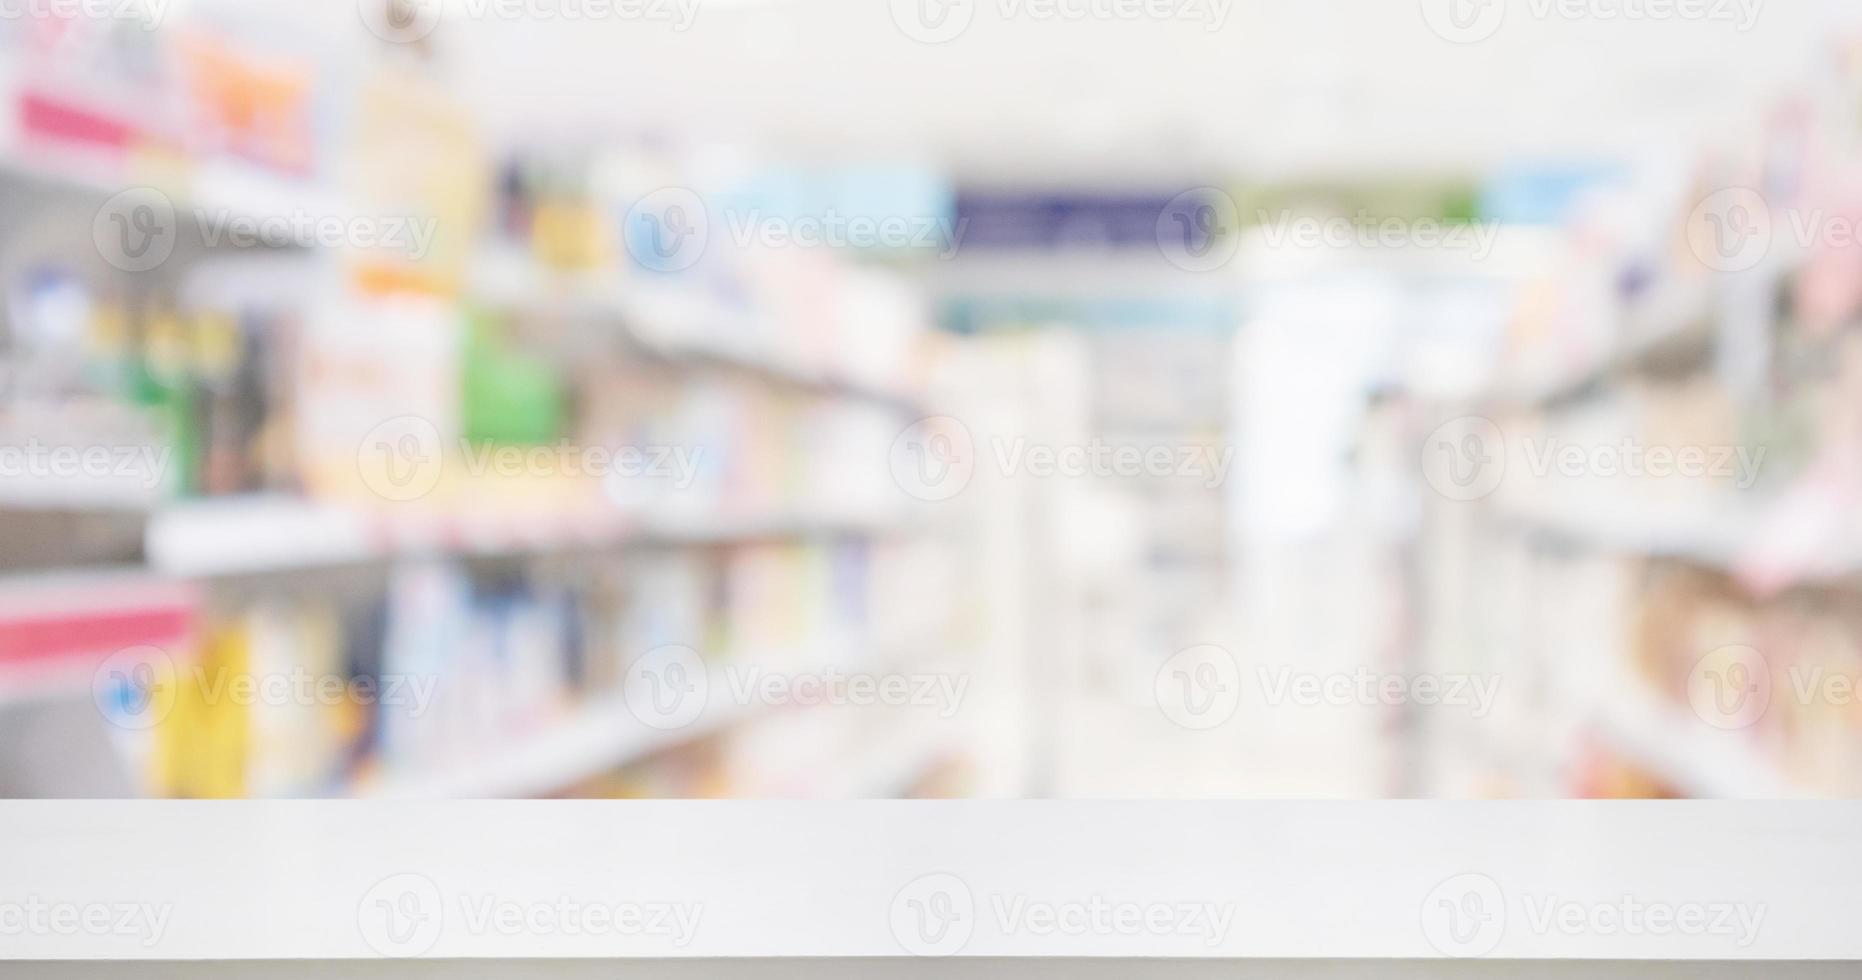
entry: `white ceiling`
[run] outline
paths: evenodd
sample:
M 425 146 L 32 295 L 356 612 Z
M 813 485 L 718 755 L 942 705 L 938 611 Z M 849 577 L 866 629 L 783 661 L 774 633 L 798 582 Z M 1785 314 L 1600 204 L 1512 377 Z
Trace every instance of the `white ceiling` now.
M 695 24 L 682 33 L 664 22 L 466 16 L 487 0 L 445 0 L 450 6 L 434 38 L 443 66 L 496 132 L 513 139 L 652 129 L 687 137 L 744 142 L 831 160 L 927 159 L 971 180 L 1104 181 L 1138 177 L 1265 176 L 1464 171 L 1529 156 L 1585 158 L 1659 152 L 1712 139 L 1735 140 L 1762 105 L 1819 64 L 1845 0 L 1700 0 L 1712 6 L 1761 3 L 1750 31 L 1729 23 L 1533 17 L 1534 5 L 1558 0 L 1507 0 L 1506 23 L 1487 41 L 1457 46 L 1430 31 L 1420 0 L 1236 0 L 1222 30 L 1185 22 L 1058 22 L 1003 15 L 1005 0 L 975 0 L 974 20 L 962 36 L 937 46 L 915 42 L 898 29 L 886 0 L 700 0 Z M 1648 0 L 1582 0 L 1604 11 Z M 514 0 L 533 9 L 588 0 Z M 338 10 L 357 0 L 328 0 Z

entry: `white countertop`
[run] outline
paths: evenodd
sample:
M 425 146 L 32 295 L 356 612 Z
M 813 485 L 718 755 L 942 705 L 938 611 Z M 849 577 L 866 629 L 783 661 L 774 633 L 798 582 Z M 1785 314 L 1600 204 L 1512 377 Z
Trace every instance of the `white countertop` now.
M 256 803 L 17 802 L 0 805 L 0 958 L 185 960 L 442 958 L 491 959 L 963 955 L 1212 958 L 1578 958 L 1703 960 L 1862 957 L 1862 805 L 1847 803 L 1438 803 L 952 802 L 948 803 L 416 802 L 341 801 Z

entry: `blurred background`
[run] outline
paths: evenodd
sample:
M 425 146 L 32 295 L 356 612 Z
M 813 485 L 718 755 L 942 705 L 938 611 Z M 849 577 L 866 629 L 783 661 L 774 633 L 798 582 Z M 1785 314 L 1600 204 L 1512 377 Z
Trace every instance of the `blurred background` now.
M 1752 0 L 816 0 L 14 0 L 0 18 L 0 797 L 1849 797 L 1862 787 L 1862 535 L 1862 70 L 1862 21 L 1849 4 Z

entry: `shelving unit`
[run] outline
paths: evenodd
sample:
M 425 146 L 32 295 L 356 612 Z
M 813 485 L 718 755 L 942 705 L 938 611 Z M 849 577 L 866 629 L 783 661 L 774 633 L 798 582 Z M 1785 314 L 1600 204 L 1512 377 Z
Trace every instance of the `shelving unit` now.
M 908 734 L 880 742 L 862 754 L 823 796 L 830 799 L 853 800 L 890 798 L 903 795 L 916 782 L 959 749 L 956 739 L 918 733 Z
M 128 482 L 117 484 L 84 479 L 0 479 L 0 509 L 17 512 L 105 512 L 131 514 L 143 513 L 158 505 L 163 498 L 158 490 Z
M 917 300 L 894 272 L 838 252 L 810 265 L 807 291 L 772 290 L 760 268 L 784 256 L 726 256 L 690 276 L 650 269 L 625 242 L 634 188 L 575 184 L 586 165 L 625 153 L 657 173 L 686 165 L 658 145 L 505 146 L 496 160 L 429 65 L 359 50 L 355 84 L 324 89 L 308 72 L 277 84 L 303 101 L 267 109 L 263 133 L 240 106 L 200 105 L 212 88 L 172 66 L 205 51 L 231 89 L 241 70 L 283 73 L 249 35 L 208 17 L 183 52 L 166 32 L 137 40 L 160 67 L 128 84 L 110 77 L 48 90 L 30 70 L 0 83 L 0 99 L 85 97 L 41 115 L 83 121 L 120 112 L 121 126 L 21 126 L 0 145 L 0 196 L 45 206 L 34 258 L 89 304 L 43 335 L 75 335 L 40 399 L 50 406 L 74 390 L 169 435 L 179 479 L 114 486 L 88 479 L 0 480 L 0 520 L 34 521 L 41 539 L 109 520 L 106 560 L 131 566 L 92 583 L 101 603 L 73 614 L 109 618 L 131 579 L 174 595 L 173 623 L 110 636 L 100 649 L 26 650 L 0 615 L 0 697 L 87 701 L 97 662 L 126 645 L 156 645 L 208 678 L 301 668 L 357 679 L 397 671 L 465 673 L 467 727 L 497 718 L 496 749 L 408 764 L 379 704 L 307 729 L 306 714 L 181 696 L 159 737 L 131 737 L 138 757 L 200 760 L 201 774 L 148 765 L 184 795 L 238 795 L 238 768 L 265 791 L 410 798 L 557 795 L 711 737 L 734 737 L 744 718 L 781 722 L 783 713 L 715 710 L 685 730 L 657 732 L 628 713 L 609 660 L 669 642 L 729 644 L 717 657 L 769 654 L 771 669 L 807 669 L 807 644 L 861 647 L 850 606 L 868 601 L 887 555 L 924 542 L 926 528 L 888 488 L 886 443 L 929 404 L 902 354 L 924 329 Z M 353 487 L 361 428 L 410 414 L 435 421 L 463 446 L 696 444 L 717 464 L 699 491 L 628 485 L 628 478 L 485 477 L 448 471 L 445 492 L 399 503 Z M 299 215 L 326 221 L 385 216 L 434 222 L 433 251 L 413 258 L 359 244 L 292 240 L 285 249 L 212 248 L 199 225 Z M 94 241 L 92 220 L 119 191 L 148 186 L 168 197 L 181 229 L 173 257 L 147 274 L 113 269 Z M 901 791 L 927 756 L 915 743 L 889 773 L 868 758 L 820 783 L 847 795 Z M 574 351 L 557 350 L 518 328 L 533 318 L 573 327 Z M 442 633 L 423 613 L 458 619 L 437 653 L 391 631 Z M 302 760 L 340 740 L 337 781 L 308 772 Z M 7 269 L 10 289 L 44 288 L 37 269 Z M 446 741 L 449 716 L 414 751 Z M 768 597 L 792 594 L 792 607 L 772 616 Z M 499 168 L 547 179 L 514 185 Z M 786 636 L 801 624 L 832 635 Z M 848 453 L 879 435 L 876 453 Z M 561 685 L 547 698 L 523 685 Z
M 1503 520 L 1524 530 L 1603 551 L 1680 559 L 1731 573 L 1737 570 L 1751 540 L 1750 523 L 1757 515 L 1753 508 L 1729 502 L 1719 506 L 1675 507 L 1625 506 L 1604 502 L 1563 501 L 1556 504 L 1538 503 L 1499 509 Z
M 1703 348 L 1711 343 L 1714 297 L 1705 283 L 1668 287 L 1665 292 L 1641 301 L 1625 317 L 1618 346 L 1600 356 L 1548 378 L 1503 387 L 1491 393 L 1484 402 L 1501 408 L 1540 409 L 1558 405 L 1627 372 L 1633 371 L 1673 351 Z
M 547 796 L 569 786 L 666 749 L 714 735 L 750 716 L 754 706 L 714 705 L 694 724 L 672 729 L 657 728 L 638 721 L 623 697 L 606 695 L 574 709 L 572 714 L 532 733 L 518 733 L 489 757 L 477 757 L 456 766 L 442 766 L 435 772 L 402 776 L 391 774 L 377 784 L 363 786 L 359 795 L 369 798 L 402 799 L 511 799 Z
M 1489 419 L 1507 439 L 1505 473 L 1494 493 L 1475 502 L 1438 502 L 1437 562 L 1460 591 L 1435 603 L 1455 621 L 1442 627 L 1430 662 L 1492 666 L 1516 684 L 1518 730 L 1556 734 L 1537 747 L 1510 732 L 1495 741 L 1516 748 L 1471 764 L 1508 790 L 1530 795 L 1582 793 L 1771 799 L 1847 795 L 1853 789 L 1837 775 L 1862 744 L 1862 730 L 1844 722 L 1841 707 L 1775 692 L 1758 718 L 1723 731 L 1696 714 L 1686 687 L 1720 646 L 1755 648 L 1777 692 L 1801 665 L 1847 672 L 1840 614 L 1862 573 L 1862 528 L 1841 515 L 1857 476 L 1848 451 L 1856 379 L 1843 350 L 1858 312 L 1833 268 L 1842 255 L 1778 231 L 1765 254 L 1742 263 L 1710 251 L 1723 243 L 1699 210 L 1718 188 L 1752 188 L 1780 225 L 1847 206 L 1846 190 L 1829 175 L 1854 169 L 1859 141 L 1847 114 L 1857 80 L 1844 68 L 1803 104 L 1818 106 L 1794 124 L 1769 116 L 1751 154 L 1700 158 L 1689 172 L 1638 175 L 1613 188 L 1609 212 L 1579 213 L 1560 272 L 1569 282 L 1542 281 L 1507 326 L 1515 344 L 1504 363 L 1564 365 L 1535 378 L 1506 374 L 1484 394 L 1447 411 Z M 1579 473 L 1530 471 L 1514 454 L 1551 444 L 1738 451 L 1752 471 L 1633 475 L 1586 465 Z M 1587 345 L 1592 356 L 1573 359 L 1560 354 Z
M 1757 505 L 1728 500 L 1715 505 L 1667 507 L 1639 505 L 1625 507 L 1602 501 L 1591 507 L 1572 502 L 1502 507 L 1501 516 L 1506 523 L 1532 533 L 1602 551 L 1677 560 L 1735 577 L 1745 576 L 1752 558 L 1766 542 L 1758 526 L 1777 505 Z M 1862 536 L 1851 534 L 1828 538 L 1786 584 L 1770 586 L 1767 591 L 1835 583 L 1862 574 Z
M 1813 788 L 1797 786 L 1738 733 L 1714 730 L 1684 710 L 1673 707 L 1632 678 L 1624 678 L 1610 685 L 1597 721 L 1600 730 L 1613 746 L 1692 797 L 1704 799 L 1791 799 L 1817 796 Z
M 475 273 L 474 300 L 494 309 L 513 311 L 576 324 L 622 340 L 636 350 L 673 369 L 721 370 L 741 373 L 774 385 L 873 403 L 913 417 L 931 414 L 918 393 L 857 380 L 767 351 L 732 346 L 716 338 L 732 334 L 749 337 L 763 336 L 753 314 L 684 288 L 638 284 L 628 290 L 618 290 L 594 277 L 550 273 L 525 260 L 500 255 L 481 264 Z
M 609 551 L 632 546 L 716 545 L 747 542 L 879 536 L 908 530 L 902 521 L 890 518 L 861 519 L 855 515 L 783 514 L 766 517 L 666 518 L 632 517 L 610 508 L 513 515 L 492 510 L 452 514 L 322 505 L 289 498 L 250 498 L 176 505 L 156 511 L 149 520 L 147 549 L 152 570 L 182 578 L 217 578 L 428 558 L 505 557 Z
M 99 205 L 125 190 L 151 184 L 166 195 L 176 207 L 178 216 L 190 211 L 207 211 L 227 219 L 268 217 L 301 211 L 338 218 L 352 214 L 355 209 L 339 201 L 333 191 L 271 174 L 260 169 L 221 162 L 206 165 L 185 176 L 164 175 L 154 170 L 141 174 L 127 167 L 101 161 L 97 155 L 0 146 L 0 182 L 32 192 L 80 197 Z
M 170 646 L 187 641 L 196 620 L 199 595 L 191 586 L 157 577 L 139 568 L 51 572 L 0 579 L 0 704 L 90 696 L 95 672 L 111 655 L 126 648 Z

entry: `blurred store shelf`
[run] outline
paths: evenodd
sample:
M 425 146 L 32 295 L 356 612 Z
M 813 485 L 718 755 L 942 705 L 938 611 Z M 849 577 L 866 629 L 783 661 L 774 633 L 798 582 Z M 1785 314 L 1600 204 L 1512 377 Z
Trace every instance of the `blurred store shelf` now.
M 40 149 L 0 148 L 0 194 L 15 193 L 31 201 L 66 201 L 95 211 L 127 191 L 157 191 L 173 209 L 182 229 L 200 231 L 200 222 L 211 222 L 225 229 L 243 221 L 256 228 L 261 220 L 275 224 L 282 215 L 347 222 L 356 211 L 327 189 L 227 161 L 211 161 L 183 168 L 138 170 L 85 153 L 61 153 Z M 259 239 L 266 246 L 315 249 L 320 245 L 313 236 L 294 240 Z
M 87 696 L 96 670 L 106 659 L 126 649 L 142 647 L 172 648 L 186 641 L 194 628 L 200 596 L 190 585 L 159 578 L 137 568 L 53 571 L 0 579 L 0 703 L 55 697 Z
M 1544 499 L 1525 504 L 1502 505 L 1501 518 L 1523 529 L 1596 549 L 1625 554 L 1683 559 L 1729 572 L 1736 570 L 1750 542 L 1750 522 L 1754 514 L 1751 506 L 1734 503 L 1654 505 L 1620 499 L 1592 501 Z
M 908 731 L 876 743 L 856 757 L 846 768 L 830 774 L 826 791 L 817 795 L 819 799 L 885 799 L 904 795 L 957 751 L 960 742 L 945 733 Z
M 843 514 L 786 513 L 764 516 L 638 517 L 610 507 L 516 511 L 490 507 L 456 512 L 434 509 L 359 508 L 315 503 L 287 497 L 254 497 L 189 503 L 163 508 L 152 514 L 146 531 L 150 567 L 159 573 L 186 578 L 213 578 L 431 557 L 487 557 L 591 551 L 629 545 L 703 545 L 870 536 L 906 530 L 899 520 Z
M 832 367 L 809 362 L 766 342 L 771 334 L 754 312 L 729 306 L 712 294 L 685 286 L 632 282 L 625 289 L 615 288 L 611 275 L 555 273 L 494 250 L 475 267 L 475 299 L 493 308 L 521 312 L 597 328 L 624 339 L 640 351 L 673 368 L 725 370 L 750 375 L 771 384 L 880 405 L 906 415 L 926 412 L 920 394 L 882 383 L 860 380 Z M 745 339 L 765 338 L 765 343 L 753 346 Z
M 1501 408 L 1540 409 L 1559 404 L 1626 372 L 1678 355 L 1683 356 L 1703 349 L 1713 341 L 1714 296 L 1706 282 L 1670 285 L 1629 309 L 1618 335 L 1621 339 L 1614 347 L 1579 361 L 1576 366 L 1558 369 L 1536 378 L 1517 379 L 1495 388 L 1484 401 Z M 1559 363 L 1548 356 L 1534 363 L 1545 364 Z
M 1796 785 L 1776 765 L 1755 748 L 1748 733 L 1736 730 L 1721 730 L 1647 692 L 1638 682 L 1626 680 L 1605 687 L 1609 692 L 1597 717 L 1599 727 L 1611 745 L 1690 797 L 1708 799 L 1773 799 L 1812 798 L 1823 795 L 1811 788 Z
M 1764 505 L 1736 500 L 1663 504 L 1618 499 L 1610 500 L 1542 500 L 1527 504 L 1506 504 L 1499 510 L 1503 521 L 1529 532 L 1615 554 L 1677 560 L 1749 581 L 1753 567 L 1771 544 L 1774 525 L 1766 519 L 1787 505 L 1779 501 Z M 1825 584 L 1862 574 L 1862 533 L 1851 530 L 1821 538 L 1809 554 L 1794 556 L 1793 567 L 1765 580 L 1762 592 L 1773 593 L 1795 586 Z
M 658 752 L 713 735 L 751 715 L 759 706 L 731 704 L 720 699 L 690 724 L 661 728 L 642 722 L 622 695 L 600 697 L 577 708 L 569 717 L 553 721 L 531 733 L 515 733 L 493 750 L 415 774 L 389 774 L 377 784 L 364 784 L 357 795 L 382 798 L 429 799 L 529 798 L 549 795 Z M 725 690 L 728 681 L 720 674 L 712 679 L 712 690 Z
M 147 511 L 159 505 L 167 494 L 136 479 L 113 481 L 88 477 L 24 476 L 0 477 L 0 512 L 92 512 L 134 514 Z

